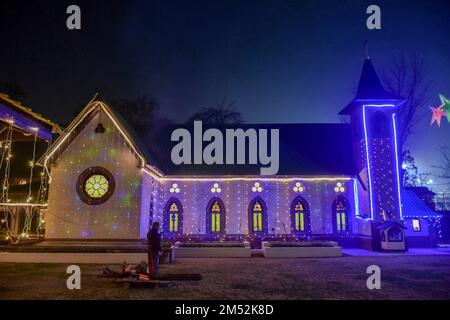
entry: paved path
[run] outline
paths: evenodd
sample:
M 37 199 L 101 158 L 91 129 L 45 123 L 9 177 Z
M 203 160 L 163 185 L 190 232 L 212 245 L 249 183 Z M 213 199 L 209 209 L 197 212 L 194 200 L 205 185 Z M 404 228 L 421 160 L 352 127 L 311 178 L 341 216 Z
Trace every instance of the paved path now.
M 342 251 L 344 255 L 353 256 L 393 256 L 391 255 L 400 256 L 413 256 L 436 255 L 450 255 L 450 248 L 412 248 L 405 252 L 378 252 L 372 251 L 356 248 L 350 248 L 344 249 L 343 247 Z
M 21 243 L 17 245 L 0 245 L 0 252 L 21 253 L 119 253 L 123 252 L 130 253 L 146 253 L 148 250 L 147 244 L 140 241 L 64 241 L 42 241 L 35 243 Z
M 147 254 L 143 253 L 8 253 L 2 252 L 0 255 L 0 262 L 19 263 L 68 263 L 91 264 L 120 264 L 124 261 L 131 263 L 138 263 L 142 261 L 147 261 Z

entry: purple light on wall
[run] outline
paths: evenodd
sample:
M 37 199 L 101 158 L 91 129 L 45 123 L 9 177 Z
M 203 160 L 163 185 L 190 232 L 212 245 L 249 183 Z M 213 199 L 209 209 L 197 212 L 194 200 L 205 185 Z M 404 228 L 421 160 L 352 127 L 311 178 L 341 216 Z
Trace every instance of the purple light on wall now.
M 373 204 L 373 192 L 372 185 L 371 170 L 370 161 L 368 141 L 368 134 L 366 120 L 366 115 L 365 108 L 368 107 L 374 107 L 378 108 L 389 107 L 395 107 L 395 105 L 389 104 L 379 104 L 381 105 L 374 104 L 370 104 L 368 105 L 363 105 L 363 118 L 364 134 L 365 140 L 366 158 L 368 175 L 369 185 L 369 190 L 370 212 L 370 219 L 373 219 L 374 216 L 373 211 L 374 211 Z
M 360 218 L 359 207 L 359 196 L 357 183 L 356 179 L 353 179 L 353 188 L 354 194 L 355 212 L 355 217 Z
M 267 221 L 267 233 L 289 233 L 291 224 L 292 204 L 299 194 L 293 187 L 294 182 L 301 181 L 304 189 L 302 195 L 310 207 L 311 221 L 311 232 L 317 234 L 333 234 L 332 212 L 331 206 L 336 197 L 334 190 L 338 177 L 328 181 L 321 181 L 319 176 L 316 181 L 312 176 L 305 180 L 301 177 L 289 179 L 290 181 L 279 180 L 260 182 L 263 192 L 254 194 L 252 188 L 258 179 L 243 181 L 222 181 L 218 183 L 222 190 L 221 194 L 211 193 L 211 187 L 216 182 L 214 177 L 202 181 L 194 179 L 190 181 L 185 181 L 174 179 L 157 183 L 158 194 L 154 199 L 154 220 L 162 223 L 162 230 L 167 227 L 164 223 L 164 208 L 171 197 L 176 197 L 181 203 L 183 207 L 183 236 L 208 236 L 210 224 L 207 223 L 208 210 L 208 204 L 212 198 L 219 197 L 223 200 L 226 223 L 221 225 L 226 226 L 225 234 L 235 236 L 249 233 L 249 208 L 253 199 L 258 195 L 262 198 L 266 205 Z M 355 199 L 358 195 L 359 190 L 355 190 L 355 180 L 351 178 L 343 178 L 346 182 L 341 181 L 345 187 L 342 193 L 353 206 L 352 221 L 359 212 L 359 199 Z M 147 220 L 150 196 L 145 196 L 142 209 Z M 170 193 L 170 188 L 173 183 L 177 183 L 183 191 L 177 194 Z M 145 193 L 151 193 L 150 182 L 144 183 Z M 141 235 L 145 234 L 141 226 Z
M 399 165 L 398 148 L 397 141 L 396 120 L 396 115 L 394 112 L 392 115 L 394 134 L 394 138 L 395 154 L 396 174 L 397 184 L 398 198 L 399 216 L 401 220 L 403 219 L 402 210 L 401 194 L 400 189 L 400 184 Z

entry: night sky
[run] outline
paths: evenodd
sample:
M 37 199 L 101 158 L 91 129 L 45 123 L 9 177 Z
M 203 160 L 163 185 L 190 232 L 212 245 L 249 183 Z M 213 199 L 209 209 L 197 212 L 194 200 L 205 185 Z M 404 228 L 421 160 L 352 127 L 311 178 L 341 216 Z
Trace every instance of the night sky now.
M 144 94 L 158 99 L 163 113 L 176 121 L 184 121 L 197 110 L 214 105 L 225 96 L 235 103 L 247 123 L 285 122 L 340 122 L 337 114 L 353 97 L 364 59 L 363 42 L 369 40 L 371 57 L 377 71 L 387 66 L 390 59 L 416 51 L 423 55 L 432 85 L 429 105 L 438 106 L 438 92 L 450 97 L 450 0 L 392 1 L 280 1 L 256 0 L 161 1 L 17 1 L 3 0 L 0 4 L 0 81 L 17 81 L 28 95 L 24 103 L 53 121 L 64 124 L 69 123 L 98 90 L 108 100 L 125 97 L 132 98 Z M 440 162 L 435 148 L 449 143 L 450 125 L 444 118 L 441 128 L 429 126 L 431 112 L 417 126 L 407 145 L 412 151 L 421 171 L 432 171 L 431 165 Z M 66 27 L 66 7 L 71 4 L 80 5 L 82 12 L 82 31 L 69 31 Z M 382 31 L 369 31 L 366 27 L 366 7 L 372 4 L 380 5 L 382 12 Z M 441 187 L 438 180 L 432 177 L 438 184 L 433 187 L 436 192 Z

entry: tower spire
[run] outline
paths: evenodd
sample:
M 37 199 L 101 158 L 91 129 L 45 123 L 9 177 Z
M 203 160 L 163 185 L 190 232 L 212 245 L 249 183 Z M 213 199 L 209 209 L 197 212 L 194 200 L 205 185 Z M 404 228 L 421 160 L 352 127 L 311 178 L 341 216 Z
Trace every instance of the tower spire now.
M 339 113 L 340 115 L 351 114 L 355 111 L 361 109 L 361 101 L 376 101 L 385 103 L 389 102 L 391 104 L 399 105 L 406 101 L 405 99 L 385 90 L 375 70 L 371 60 L 370 61 L 368 46 L 368 41 L 364 41 L 364 45 L 365 59 L 357 89 L 356 95 L 354 99 Z

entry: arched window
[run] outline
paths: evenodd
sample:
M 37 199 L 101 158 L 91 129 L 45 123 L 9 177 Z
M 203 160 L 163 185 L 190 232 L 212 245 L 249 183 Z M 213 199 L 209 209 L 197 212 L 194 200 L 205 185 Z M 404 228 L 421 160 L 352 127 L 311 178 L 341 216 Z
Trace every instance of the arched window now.
M 380 237 L 381 241 L 386 242 L 386 235 L 384 230 L 383 229 L 380 233 Z
M 106 169 L 102 167 L 90 167 L 85 170 L 79 175 L 76 186 L 79 197 L 84 203 L 91 205 L 99 205 L 104 203 L 109 200 L 114 192 L 115 186 L 115 181 L 114 177 L 112 173 Z
M 397 226 L 392 226 L 388 231 L 388 242 L 401 242 L 403 241 L 403 237 L 402 232 Z
M 217 197 L 213 197 L 209 202 L 207 208 L 207 213 L 206 226 L 207 234 L 214 235 L 218 235 L 225 234 L 226 221 L 225 217 L 225 207 L 223 201 Z
M 309 206 L 305 199 L 299 196 L 300 197 L 295 198 L 291 206 L 291 229 L 294 234 L 299 235 L 309 235 L 311 231 L 310 222 L 310 217 Z
M 173 238 L 182 234 L 183 218 L 183 208 L 181 203 L 176 197 L 170 198 L 165 207 L 164 218 L 164 233 L 165 237 L 169 238 Z
M 346 198 L 342 196 L 338 196 L 333 203 L 333 218 L 334 232 L 339 234 L 346 233 L 350 232 L 349 220 L 350 208 L 349 204 Z
M 265 202 L 260 197 L 256 197 L 256 198 L 252 200 L 249 206 L 249 215 L 248 220 L 249 230 L 249 234 L 258 235 L 266 235 L 268 230 L 267 211 L 267 207 Z

